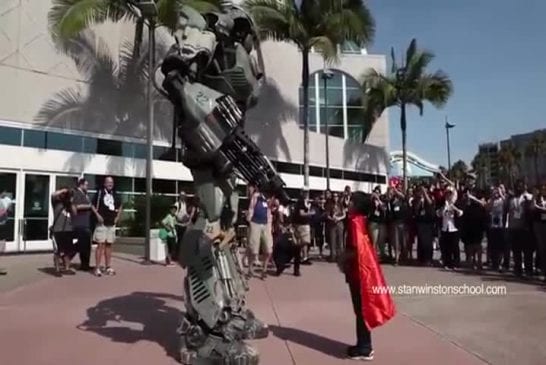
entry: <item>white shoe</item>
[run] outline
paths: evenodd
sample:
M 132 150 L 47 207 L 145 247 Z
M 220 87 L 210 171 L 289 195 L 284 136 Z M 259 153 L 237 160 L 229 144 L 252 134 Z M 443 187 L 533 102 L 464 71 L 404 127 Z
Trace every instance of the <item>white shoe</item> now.
M 97 267 L 94 271 L 94 275 L 98 277 L 101 277 L 102 276 L 102 272 L 101 269 Z

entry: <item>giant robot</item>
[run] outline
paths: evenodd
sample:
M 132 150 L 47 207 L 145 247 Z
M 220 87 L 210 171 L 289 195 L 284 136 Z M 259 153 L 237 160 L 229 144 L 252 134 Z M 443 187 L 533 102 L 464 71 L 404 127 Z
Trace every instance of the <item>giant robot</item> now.
M 256 184 L 260 190 L 275 196 L 282 201 L 288 201 L 283 182 L 271 163 L 244 131 L 244 117 L 246 110 L 256 103 L 260 84 L 264 76 L 258 39 L 253 21 L 245 11 L 229 2 L 224 2 L 219 12 L 199 13 L 188 6 L 179 10 L 177 30 L 174 34 L 176 42 L 156 70 L 156 87 L 174 106 L 175 126 L 183 144 L 183 162 L 191 171 L 202 211 L 195 224 L 187 230 L 183 238 L 179 263 L 188 270 L 184 283 L 186 313 L 179 329 L 181 341 L 181 363 L 189 365 L 213 364 L 232 365 L 259 364 L 258 352 L 243 340 L 268 337 L 268 329 L 245 305 L 245 292 L 248 288 L 232 244 L 235 237 L 234 224 L 237 218 L 238 196 L 236 192 L 236 178 Z M 261 65 L 254 59 L 254 52 L 258 55 Z

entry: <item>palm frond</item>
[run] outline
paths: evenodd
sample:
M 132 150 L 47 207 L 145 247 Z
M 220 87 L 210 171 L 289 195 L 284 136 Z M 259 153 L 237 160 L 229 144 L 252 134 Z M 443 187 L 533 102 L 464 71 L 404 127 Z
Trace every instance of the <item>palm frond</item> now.
M 245 9 L 247 9 L 252 16 L 258 27 L 258 31 L 260 38 L 264 40 L 287 41 L 291 41 L 290 36 L 290 23 L 294 16 L 294 9 L 289 3 L 281 2 L 274 0 L 246 0 L 243 5 Z
M 426 100 L 436 107 L 443 107 L 447 102 L 453 91 L 453 85 L 447 74 L 442 71 L 437 71 L 431 75 L 425 75 L 417 81 L 416 89 L 418 94 L 420 94 L 420 100 Z
M 324 59 L 328 62 L 334 62 L 338 60 L 337 44 L 333 40 L 326 36 L 321 36 L 317 37 L 309 39 L 309 48 L 313 48 L 317 51 L 322 54 Z
M 414 38 L 413 38 L 410 43 L 406 51 L 406 56 L 405 65 L 403 66 L 407 66 L 408 65 L 410 61 L 414 56 L 417 51 L 417 40 Z
M 100 63 L 110 59 L 110 51 L 108 46 L 104 40 L 99 37 L 91 30 L 85 30 L 72 38 L 60 40 L 58 44 L 60 50 L 72 59 L 81 75 L 90 80 L 95 67 L 100 67 Z
M 48 22 L 51 35 L 56 43 L 60 40 L 72 38 L 93 24 L 101 23 L 107 20 L 111 20 L 115 22 L 125 18 L 128 19 L 134 18 L 138 15 L 132 9 L 129 1 L 125 0 L 54 0 L 48 14 Z
M 49 125 L 56 125 L 58 126 L 76 121 L 81 121 L 85 114 L 85 99 L 78 89 L 72 88 L 67 88 L 57 93 L 44 104 L 40 108 L 35 118 L 38 121 L 46 122 Z
M 412 82 L 422 77 L 425 73 L 427 68 L 435 57 L 434 54 L 428 51 L 416 51 L 411 58 L 407 61 L 406 68 L 405 76 L 407 81 Z

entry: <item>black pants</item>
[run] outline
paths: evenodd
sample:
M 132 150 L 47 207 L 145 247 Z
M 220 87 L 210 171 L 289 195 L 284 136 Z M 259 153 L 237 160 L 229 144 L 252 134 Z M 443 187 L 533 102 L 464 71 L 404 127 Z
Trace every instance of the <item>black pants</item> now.
M 172 253 L 173 257 L 172 255 L 173 260 L 178 260 L 178 258 L 180 250 L 182 243 L 183 236 L 187 228 L 186 226 L 176 225 L 177 240 L 175 246 L 174 252 Z
M 316 224 L 312 227 L 314 243 L 318 248 L 320 253 L 322 253 L 325 240 L 324 229 L 324 225 L 322 224 Z
M 512 229 L 508 229 L 508 238 L 512 249 L 514 264 L 514 273 L 519 276 L 522 272 L 522 262 L 525 266 L 525 270 L 528 275 L 533 275 L 533 265 L 534 241 L 530 231 L 524 228 Z
M 57 253 L 62 257 L 68 256 L 71 260 L 75 253 L 75 248 L 73 244 L 73 236 L 74 238 L 73 232 L 55 232 L 54 235 L 55 242 L 57 246 Z
M 460 260 L 459 237 L 459 232 L 443 232 L 442 230 L 440 238 L 440 246 L 442 258 L 443 265 L 449 268 L 453 268 L 459 266 Z
M 432 262 L 433 258 L 433 250 L 434 230 L 435 228 L 433 223 L 417 223 L 417 253 L 418 261 L 424 264 Z
M 351 294 L 352 301 L 354 312 L 356 316 L 356 327 L 357 343 L 356 345 L 361 351 L 366 353 L 372 350 L 372 346 L 371 333 L 366 326 L 364 320 L 361 303 L 360 283 L 353 283 L 349 282 L 349 286 Z
M 302 250 L 302 246 L 300 245 L 295 245 L 293 246 L 294 254 L 294 274 L 299 275 L 300 273 L 301 258 Z
M 83 270 L 88 270 L 90 267 L 91 243 L 91 232 L 89 228 L 85 227 L 74 227 L 74 234 L 77 240 L 77 248 L 79 253 L 80 261 L 81 266 L 79 267 Z
M 488 241 L 488 250 L 490 254 L 490 261 L 492 269 L 496 270 L 500 268 L 502 259 L 502 267 L 506 270 L 508 270 L 510 265 L 510 249 L 507 241 L 505 237 L 506 233 L 505 228 L 490 228 L 487 235 Z

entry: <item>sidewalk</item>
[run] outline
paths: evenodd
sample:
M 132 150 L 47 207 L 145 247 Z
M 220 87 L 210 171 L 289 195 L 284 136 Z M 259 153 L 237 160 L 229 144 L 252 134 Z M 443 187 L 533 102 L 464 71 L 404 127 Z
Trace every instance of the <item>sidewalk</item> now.
M 125 256 L 116 260 L 117 276 L 98 278 L 88 274 L 59 278 L 43 275 L 24 285 L 0 294 L 0 352 L 3 365 L 63 365 L 75 362 L 79 365 L 113 364 L 175 364 L 176 340 L 175 332 L 182 308 L 181 290 L 183 273 L 181 269 L 140 265 L 133 256 Z M 249 296 L 249 305 L 261 319 L 270 324 L 272 332 L 268 339 L 253 342 L 260 352 L 262 365 L 276 365 L 293 364 L 302 365 L 355 363 L 343 358 L 345 347 L 354 341 L 352 308 L 343 278 L 332 264 L 317 263 L 310 267 L 305 267 L 301 278 L 285 275 L 279 278 L 271 277 L 265 282 L 254 278 Z M 484 364 L 479 359 L 442 338 L 400 313 L 392 322 L 373 332 L 373 338 L 377 364 Z M 35 256 L 30 259 L 34 264 L 41 260 Z M 48 256 L 40 258 L 48 263 Z

